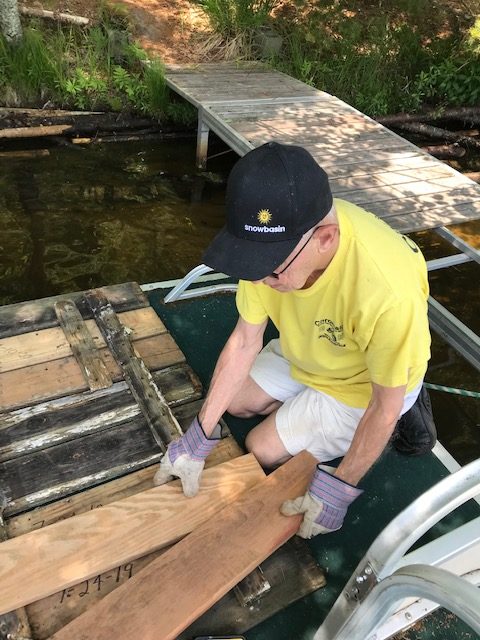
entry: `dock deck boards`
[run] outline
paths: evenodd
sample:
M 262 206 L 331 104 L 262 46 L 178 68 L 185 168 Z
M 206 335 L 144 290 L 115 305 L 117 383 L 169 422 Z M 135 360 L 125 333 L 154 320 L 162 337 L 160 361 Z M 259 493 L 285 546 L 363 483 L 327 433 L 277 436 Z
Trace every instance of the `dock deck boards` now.
M 248 67 L 231 63 L 167 66 L 167 82 L 171 88 L 199 109 L 199 130 L 212 130 L 240 155 L 271 140 L 304 146 L 330 175 L 333 195 L 359 205 L 382 218 L 395 229 L 404 233 L 464 222 L 480 218 L 480 186 L 334 96 L 307 85 L 285 74 L 258 66 Z

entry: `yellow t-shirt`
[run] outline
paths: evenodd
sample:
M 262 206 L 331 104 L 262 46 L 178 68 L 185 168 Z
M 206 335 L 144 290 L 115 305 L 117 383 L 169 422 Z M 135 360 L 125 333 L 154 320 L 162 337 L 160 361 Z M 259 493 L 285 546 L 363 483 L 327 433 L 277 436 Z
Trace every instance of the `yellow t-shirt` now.
M 428 282 L 426 265 L 422 254 L 413 241 L 395 231 L 374 215 L 350 203 L 335 199 L 340 231 L 339 247 L 331 263 L 314 284 L 307 289 L 285 293 L 276 291 L 265 285 L 240 280 L 236 300 L 239 313 L 248 323 L 261 324 L 268 316 L 279 330 L 282 352 L 291 364 L 292 377 L 302 383 L 325 392 L 352 407 L 367 407 L 371 396 L 371 382 L 388 387 L 407 385 L 407 392 L 416 387 L 424 376 L 430 355 L 430 337 L 427 314 Z

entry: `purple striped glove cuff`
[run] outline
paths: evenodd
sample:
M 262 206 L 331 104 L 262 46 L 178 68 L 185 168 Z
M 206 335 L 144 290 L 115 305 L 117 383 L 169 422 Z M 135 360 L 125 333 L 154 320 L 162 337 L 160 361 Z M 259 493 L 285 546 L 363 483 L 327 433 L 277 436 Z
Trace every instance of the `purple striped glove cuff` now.
M 192 460 L 203 461 L 209 454 L 221 439 L 221 437 L 215 437 L 207 438 L 204 432 L 197 415 L 193 421 L 186 433 L 178 440 L 169 445 L 169 454 L 170 460 L 173 464 L 180 455 L 188 455 Z
M 341 527 L 349 505 L 364 491 L 345 482 L 325 471 L 320 469 L 318 465 L 309 488 L 310 495 L 315 499 L 323 503 L 323 508 L 321 512 L 315 520 L 315 523 L 323 526 L 329 529 L 334 530 Z

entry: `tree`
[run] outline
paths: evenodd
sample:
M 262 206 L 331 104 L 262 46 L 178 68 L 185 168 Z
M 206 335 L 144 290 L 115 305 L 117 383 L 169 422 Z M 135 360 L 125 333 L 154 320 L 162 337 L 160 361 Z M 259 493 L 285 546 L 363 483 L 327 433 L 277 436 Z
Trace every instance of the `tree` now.
M 19 42 L 22 38 L 22 30 L 20 20 L 19 10 L 17 0 L 0 0 L 0 29 L 7 41 L 7 42 L 14 43 Z

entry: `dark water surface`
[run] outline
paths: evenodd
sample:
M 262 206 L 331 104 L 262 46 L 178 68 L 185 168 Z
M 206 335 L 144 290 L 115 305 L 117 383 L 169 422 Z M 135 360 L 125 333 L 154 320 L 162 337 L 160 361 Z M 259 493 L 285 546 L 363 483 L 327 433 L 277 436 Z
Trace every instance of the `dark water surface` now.
M 200 173 L 195 170 L 195 141 L 191 139 L 156 142 L 116 143 L 79 148 L 51 148 L 49 156 L 31 159 L 0 159 L 0 305 L 128 281 L 146 283 L 181 277 L 201 261 L 201 253 L 224 222 L 225 181 L 236 157 L 232 152 L 208 162 L 208 172 Z M 480 455 L 480 400 L 431 392 L 440 439 L 462 464 Z M 431 291 L 435 298 L 476 332 L 480 334 L 480 265 L 470 263 L 430 273 Z M 433 335 L 433 353 L 427 380 L 434 383 L 480 391 L 479 373 L 437 337 Z M 452 246 L 432 232 L 412 234 L 428 260 L 458 252 Z M 452 228 L 473 246 L 480 248 L 480 221 Z
M 224 182 L 236 156 L 232 153 L 210 163 L 207 172 L 200 174 L 194 169 L 195 145 L 193 139 L 144 143 L 114 143 L 81 148 L 52 148 L 49 156 L 29 160 L 0 158 L 0 305 L 103 285 L 134 280 L 143 283 L 180 277 L 199 262 L 203 250 L 223 222 Z

